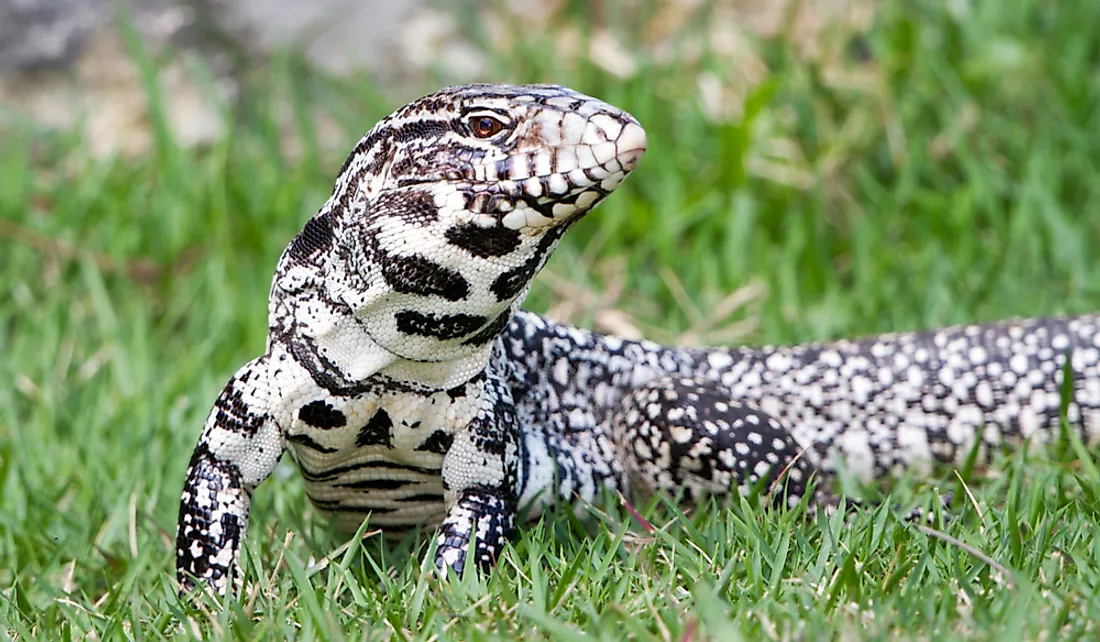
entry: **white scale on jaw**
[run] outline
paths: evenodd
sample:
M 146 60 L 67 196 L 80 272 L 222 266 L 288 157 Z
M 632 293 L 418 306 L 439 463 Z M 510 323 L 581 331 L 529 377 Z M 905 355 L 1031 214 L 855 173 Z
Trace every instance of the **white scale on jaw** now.
M 565 501 L 580 511 L 606 490 L 642 490 L 683 496 L 686 501 L 768 487 L 782 472 L 787 504 L 798 502 L 814 475 L 830 476 L 841 467 L 865 479 L 964 460 L 980 441 L 980 458 L 1027 435 L 1046 441 L 1058 424 L 1063 372 L 1068 358 L 1075 384 L 1066 416 L 1090 443 L 1100 435 L 1100 334 L 1096 317 L 1056 318 L 787 347 L 684 349 L 599 335 L 516 310 L 564 231 L 624 180 L 646 151 L 645 132 L 629 113 L 558 86 L 475 85 L 445 89 L 407 105 L 377 124 L 357 145 L 337 179 L 332 196 L 282 254 L 271 293 L 267 351 L 236 372 L 217 399 L 195 449 L 181 500 L 175 565 L 185 588 L 197 577 L 224 592 L 232 578 L 247 523 L 251 494 L 288 449 L 300 467 L 311 502 L 349 529 L 365 519 L 397 535 L 420 525 L 437 525 L 435 564 L 456 570 L 491 567 L 513 532 L 521 510 Z M 813 505 L 836 505 L 827 484 L 818 484 Z

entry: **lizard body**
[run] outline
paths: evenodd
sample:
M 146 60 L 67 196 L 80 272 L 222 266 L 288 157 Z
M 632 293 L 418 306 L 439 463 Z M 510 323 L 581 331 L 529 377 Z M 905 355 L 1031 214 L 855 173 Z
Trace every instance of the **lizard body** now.
M 618 186 L 646 152 L 645 131 L 629 113 L 557 85 L 451 87 L 408 104 L 377 124 L 355 147 L 339 173 L 332 195 L 280 257 L 271 289 L 267 350 L 236 372 L 217 399 L 190 461 L 179 513 L 176 567 L 185 589 L 197 578 L 224 592 L 234 575 L 253 492 L 288 450 L 299 466 L 310 501 L 352 530 L 368 515 L 371 524 L 397 534 L 419 525 L 438 525 L 436 564 L 462 573 L 470 549 L 479 568 L 490 568 L 515 527 L 519 506 L 539 510 L 555 501 L 586 503 L 608 488 L 627 491 L 633 486 L 692 498 L 746 488 L 785 472 L 787 502 L 798 502 L 812 473 L 833 474 L 841 464 L 864 479 L 961 459 L 980 441 L 982 457 L 1003 442 L 1049 435 L 1059 416 L 1063 372 L 1068 358 L 1075 381 L 1067 418 L 1091 440 L 1100 430 L 1100 320 L 1092 316 L 972 326 L 790 347 L 678 349 L 591 333 L 518 310 L 529 287 L 567 229 Z

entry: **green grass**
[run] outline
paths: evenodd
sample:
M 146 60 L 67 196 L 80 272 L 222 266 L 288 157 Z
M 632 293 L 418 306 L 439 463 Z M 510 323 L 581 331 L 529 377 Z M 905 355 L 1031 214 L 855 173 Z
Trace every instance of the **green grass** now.
M 214 633 L 235 639 L 572 639 L 581 632 L 600 639 L 982 638 L 1004 640 L 1095 637 L 1100 616 L 1100 474 L 1081 448 L 1004 457 L 990 474 L 971 478 L 951 521 L 934 525 L 953 540 L 918 531 L 885 509 L 857 511 L 848 520 L 762 510 L 749 502 L 685 515 L 661 501 L 637 507 L 657 531 L 651 533 L 611 500 L 584 522 L 560 512 L 525 528 L 492 576 L 445 583 L 424 573 L 425 540 L 386 546 L 372 538 L 338 552 L 324 570 L 311 568 L 346 541 L 310 509 L 293 468 L 285 464 L 255 495 L 247 568 L 262 590 L 222 606 L 192 610 L 174 596 L 172 538 L 184 467 L 213 398 L 235 368 L 263 349 L 268 281 L 279 252 L 326 197 L 342 155 L 366 128 L 409 95 L 386 97 L 363 82 L 335 81 L 304 73 L 288 58 L 255 78 L 223 141 L 202 150 L 182 149 L 160 121 L 157 148 L 146 158 L 112 162 L 87 158 L 78 139 L 4 125 L 0 180 L 0 634 L 21 640 L 162 639 Z M 678 55 L 665 62 L 641 54 L 650 18 L 602 12 L 638 65 L 630 77 L 617 77 L 583 59 L 546 54 L 562 27 L 584 24 L 585 3 L 576 3 L 547 34 L 534 34 L 491 57 L 494 81 L 559 81 L 634 112 L 650 132 L 651 150 L 633 178 L 568 238 L 528 303 L 538 311 L 562 302 L 561 282 L 588 293 L 621 283 L 617 300 L 592 300 L 572 315 L 582 324 L 597 322 L 600 308 L 616 307 L 659 340 L 754 319 L 745 342 L 790 342 L 1007 317 L 1091 311 L 1100 303 L 1100 88 L 1100 4 L 1084 2 L 944 3 L 930 1 L 884 5 L 867 33 L 827 32 L 818 58 L 802 56 L 794 36 L 751 42 L 754 61 L 707 48 L 692 56 L 709 17 L 684 25 Z M 710 119 L 698 99 L 701 75 L 732 87 L 759 62 L 768 70 L 724 103 L 743 119 Z M 930 505 L 938 489 L 962 489 L 954 475 L 945 470 L 932 486 L 901 479 L 887 503 Z M 699 316 L 742 285 L 759 282 L 766 292 L 715 325 Z M 322 148 L 311 124 L 324 115 L 348 131 L 342 149 Z M 294 158 L 280 150 L 288 129 L 305 151 Z M 156 101 L 155 63 L 138 52 Z

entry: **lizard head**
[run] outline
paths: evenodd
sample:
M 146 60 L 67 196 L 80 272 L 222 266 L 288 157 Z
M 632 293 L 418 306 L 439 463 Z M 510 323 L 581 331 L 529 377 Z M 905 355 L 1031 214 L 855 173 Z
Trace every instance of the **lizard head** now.
M 414 101 L 381 121 L 362 139 L 343 166 L 332 197 L 318 216 L 329 214 L 339 247 L 341 278 L 340 294 L 379 345 L 406 360 L 445 361 L 484 351 L 505 326 L 567 228 L 611 193 L 635 167 L 646 150 L 646 133 L 631 115 L 599 100 L 556 85 L 469 85 L 447 88 Z
M 445 224 L 486 229 L 501 228 L 533 236 L 585 214 L 623 181 L 646 151 L 646 133 L 631 115 L 606 103 L 562 87 L 550 85 L 469 85 L 447 88 L 408 104 L 378 124 L 363 140 L 349 158 L 342 173 L 357 176 L 362 196 L 371 201 L 373 217 L 394 209 L 416 219 L 426 211 L 405 205 L 411 201 L 428 210 L 425 195 L 429 195 L 437 217 Z M 476 253 L 499 253 L 504 249 L 479 247 Z

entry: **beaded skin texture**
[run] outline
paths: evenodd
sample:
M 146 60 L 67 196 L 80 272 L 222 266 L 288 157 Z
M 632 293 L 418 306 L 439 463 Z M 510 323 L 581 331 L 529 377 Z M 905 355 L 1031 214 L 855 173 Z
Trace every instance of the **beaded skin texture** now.
M 1048 440 L 1058 424 L 1064 373 L 1073 371 L 1068 421 L 1091 443 L 1100 431 L 1100 319 L 1088 316 L 969 326 L 792 347 L 677 349 L 588 332 L 517 310 L 531 283 L 567 229 L 618 186 L 646 152 L 646 133 L 632 116 L 606 103 L 556 85 L 450 87 L 412 102 L 377 124 L 356 146 L 339 172 L 332 195 L 281 255 L 271 288 L 267 350 L 235 373 L 217 399 L 190 461 L 179 512 L 176 559 L 178 578 L 186 591 L 201 581 L 223 594 L 234 580 L 252 494 L 288 450 L 300 469 L 310 501 L 350 530 L 369 517 L 370 524 L 399 535 L 419 525 L 438 525 L 435 564 L 461 573 L 467 565 L 490 569 L 514 529 L 521 506 L 530 517 L 559 500 L 581 507 L 607 489 L 668 493 L 692 502 L 704 495 L 742 492 L 783 477 L 786 502 L 798 503 L 812 474 L 827 477 L 842 468 L 864 480 L 960 460 L 1029 438 Z

